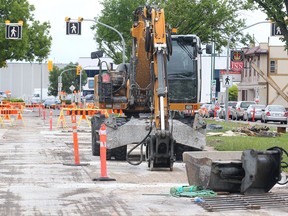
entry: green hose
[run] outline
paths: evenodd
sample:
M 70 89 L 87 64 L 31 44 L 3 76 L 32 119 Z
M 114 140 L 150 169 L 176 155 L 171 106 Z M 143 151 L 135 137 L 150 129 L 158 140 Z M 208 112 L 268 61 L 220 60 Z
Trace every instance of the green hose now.
M 202 188 L 204 187 L 192 185 L 190 186 L 182 186 L 174 187 L 170 188 L 170 193 L 172 196 L 179 197 L 213 197 L 217 195 L 217 193 L 211 190 L 205 189 Z

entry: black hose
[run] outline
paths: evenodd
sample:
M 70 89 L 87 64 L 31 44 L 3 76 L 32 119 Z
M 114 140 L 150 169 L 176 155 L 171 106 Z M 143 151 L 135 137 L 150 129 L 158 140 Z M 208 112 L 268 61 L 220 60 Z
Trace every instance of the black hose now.
M 148 137 L 150 134 L 152 130 L 152 125 L 151 125 L 148 133 L 145 137 L 145 138 L 141 140 L 141 141 L 128 151 L 127 155 L 126 156 L 126 160 L 129 164 L 133 165 L 137 166 L 135 165 L 140 165 L 143 161 L 143 145 L 145 141 Z M 138 162 L 134 163 L 129 159 L 129 155 L 130 156 L 132 151 L 134 150 L 139 146 L 141 145 L 140 154 L 140 160 Z
M 281 152 L 281 156 L 282 156 L 284 152 L 285 154 L 288 158 L 288 152 L 284 149 L 280 147 L 276 146 L 277 147 L 273 147 L 266 150 L 277 150 Z M 283 161 L 281 161 L 281 169 L 287 168 L 288 167 L 288 163 Z M 278 181 L 277 184 L 282 185 L 284 185 L 288 183 L 288 180 L 287 180 L 283 183 L 282 183 Z

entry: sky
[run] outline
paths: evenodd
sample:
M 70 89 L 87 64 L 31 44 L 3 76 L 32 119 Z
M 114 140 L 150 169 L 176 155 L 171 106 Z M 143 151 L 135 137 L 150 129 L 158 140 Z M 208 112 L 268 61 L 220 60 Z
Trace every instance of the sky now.
M 244 34 L 248 33 L 253 36 L 253 34 L 256 41 L 256 45 L 257 44 L 264 42 L 268 42 L 268 37 L 269 39 L 269 44 L 274 45 L 279 45 L 283 43 L 279 40 L 279 36 L 272 36 L 271 38 L 271 23 L 263 23 L 255 25 L 253 24 L 255 24 L 259 22 L 265 21 L 267 17 L 267 15 L 259 10 L 257 11 L 252 11 L 254 12 L 248 11 L 243 11 L 239 12 L 240 15 L 246 19 L 246 23 L 247 29 L 243 31 Z M 254 26 L 250 26 L 252 25 L 254 25 Z
M 91 52 L 97 50 L 97 44 L 93 39 L 94 33 L 90 28 L 95 22 L 87 21 L 82 22 L 82 35 L 66 35 L 66 27 L 65 16 L 77 20 L 78 17 L 82 17 L 85 19 L 92 19 L 100 15 L 102 6 L 99 2 L 101 0 L 28 0 L 30 4 L 34 4 L 35 8 L 34 14 L 36 19 L 40 21 L 40 22 L 49 21 L 51 25 L 50 33 L 53 39 L 49 60 L 51 60 L 55 63 L 67 63 L 72 62 L 74 63 L 78 61 L 79 57 L 89 57 Z M 255 37 L 257 42 L 267 42 L 270 35 L 270 24 L 259 24 L 244 31 L 244 33 L 248 32 Z M 266 15 L 259 11 L 255 12 L 240 12 L 241 16 L 247 18 L 247 26 L 265 20 Z M 274 43 L 279 44 L 279 39 L 276 37 L 270 39 L 270 43 Z
M 33 12 L 35 19 L 41 21 L 39 22 L 49 21 L 51 25 L 50 34 L 52 37 L 52 44 L 49 59 L 53 61 L 53 63 L 67 63 L 71 62 L 76 63 L 80 57 L 90 57 L 90 53 L 97 49 L 97 45 L 94 39 L 93 41 L 94 34 L 90 27 L 96 23 L 89 21 L 83 21 L 81 29 L 82 33 L 81 35 L 66 35 L 66 26 L 65 17 L 69 17 L 76 20 L 80 17 L 83 17 L 85 19 L 93 19 L 99 15 L 102 9 L 102 5 L 100 5 L 98 0 L 32 0 L 28 0 L 29 4 L 35 5 L 35 11 Z

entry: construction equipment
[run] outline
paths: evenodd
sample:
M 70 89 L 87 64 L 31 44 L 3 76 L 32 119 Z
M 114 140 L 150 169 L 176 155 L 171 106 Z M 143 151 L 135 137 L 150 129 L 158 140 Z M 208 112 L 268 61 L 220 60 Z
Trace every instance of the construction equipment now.
M 251 149 L 242 152 L 238 151 L 228 152 L 227 151 L 193 152 L 183 152 L 183 161 L 185 162 L 189 185 L 194 185 L 201 186 L 204 188 L 208 188 L 215 191 L 248 194 L 256 194 L 268 192 L 276 183 L 281 184 L 285 184 L 288 182 L 280 182 L 281 178 L 281 168 L 287 168 L 288 166 L 287 162 L 281 160 L 284 152 L 287 157 L 288 153 L 283 149 L 279 147 L 275 147 L 262 151 Z
M 92 147 L 93 155 L 99 155 L 99 137 L 97 132 L 102 122 L 107 124 L 107 159 L 113 157 L 118 160 L 125 160 L 134 165 L 139 165 L 143 160 L 143 144 L 146 148 L 145 156 L 151 170 L 157 167 L 173 169 L 173 162 L 182 158 L 182 152 L 189 150 L 202 150 L 206 143 L 206 123 L 196 113 L 200 106 L 201 84 L 201 55 L 202 51 L 200 39 L 195 35 L 173 35 L 165 22 L 164 10 L 156 7 L 145 6 L 137 8 L 134 12 L 134 21 L 131 31 L 133 39 L 132 54 L 130 63 L 120 64 L 115 71 L 101 71 L 102 63 L 100 59 L 102 53 L 98 51 L 91 53 L 91 58 L 99 58 L 100 73 L 94 77 L 95 97 L 95 105 L 101 109 L 109 109 L 124 113 L 126 117 L 119 117 L 111 116 L 107 118 L 95 115 L 92 119 Z M 129 157 L 132 151 L 139 146 L 141 147 L 141 157 L 139 162 L 133 163 Z M 136 144 L 133 148 L 127 153 L 127 144 Z M 211 53 L 211 46 L 206 45 L 206 53 Z

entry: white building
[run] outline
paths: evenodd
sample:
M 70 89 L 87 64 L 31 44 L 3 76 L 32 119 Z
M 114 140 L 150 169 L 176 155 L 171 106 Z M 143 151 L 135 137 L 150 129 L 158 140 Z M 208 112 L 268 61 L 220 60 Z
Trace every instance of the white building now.
M 269 104 L 278 104 L 282 105 L 288 109 L 288 87 L 287 83 L 288 77 L 288 54 L 285 50 L 284 46 L 276 45 L 268 45 L 268 43 L 260 43 L 259 46 L 244 49 L 245 58 L 244 62 L 245 68 L 242 74 L 242 80 L 238 87 L 238 100 L 254 100 L 262 104 L 268 105 Z
M 49 74 L 47 62 L 43 63 L 12 62 L 8 62 L 6 68 L 0 68 L 0 91 L 11 90 L 11 98 L 21 98 L 27 101 L 31 99 L 33 94 L 34 89 L 40 89 L 38 88 L 47 89 L 49 86 Z M 78 62 L 86 72 L 88 77 L 87 84 L 81 88 L 83 88 L 83 93 L 87 94 L 94 91 L 94 76 L 99 73 L 98 59 L 92 59 L 89 57 L 80 57 Z M 116 67 L 116 65 L 113 65 L 113 62 L 111 58 L 104 57 L 100 60 L 105 62 L 101 64 L 104 71 L 107 70 L 106 61 L 109 67 Z M 66 64 L 55 63 L 54 65 L 60 68 L 63 68 L 68 65 Z
M 25 100 L 29 100 L 32 96 L 33 92 L 35 88 L 48 88 L 49 84 L 49 73 L 47 63 L 37 63 L 9 62 L 5 68 L 0 68 L 0 91 L 4 91 L 9 90 L 11 91 L 11 98 L 22 98 Z M 56 64 L 57 67 L 62 68 L 66 66 L 65 64 Z

